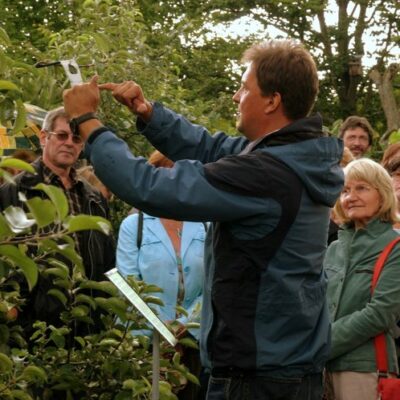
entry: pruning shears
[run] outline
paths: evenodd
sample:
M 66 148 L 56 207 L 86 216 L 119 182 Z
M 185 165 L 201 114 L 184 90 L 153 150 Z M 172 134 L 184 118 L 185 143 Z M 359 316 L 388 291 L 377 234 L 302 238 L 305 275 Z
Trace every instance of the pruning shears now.
M 80 70 L 80 67 L 87 67 L 94 66 L 94 63 L 90 64 L 82 65 L 78 65 L 75 59 L 68 59 L 70 60 L 49 61 L 51 62 L 42 61 L 35 64 L 35 68 L 41 68 L 53 66 L 62 66 L 72 86 L 82 83 L 82 78 Z

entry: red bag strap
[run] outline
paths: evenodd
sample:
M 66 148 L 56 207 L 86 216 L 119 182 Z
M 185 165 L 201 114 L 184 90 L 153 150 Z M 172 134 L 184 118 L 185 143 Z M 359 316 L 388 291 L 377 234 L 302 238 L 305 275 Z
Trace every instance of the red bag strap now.
M 376 355 L 376 361 L 379 374 L 387 374 L 388 372 L 387 350 L 386 347 L 386 339 L 384 333 L 381 333 L 374 338 L 374 342 Z M 372 295 L 377 284 L 380 274 L 389 255 L 393 248 L 400 240 L 400 236 L 399 236 L 388 244 L 384 249 L 378 258 L 375 264 L 371 285 L 371 295 Z

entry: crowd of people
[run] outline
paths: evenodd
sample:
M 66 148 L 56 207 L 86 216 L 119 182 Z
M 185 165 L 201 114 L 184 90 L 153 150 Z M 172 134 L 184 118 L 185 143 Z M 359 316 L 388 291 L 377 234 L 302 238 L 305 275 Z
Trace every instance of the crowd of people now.
M 131 275 L 162 288 L 160 318 L 167 323 L 200 322 L 200 330 L 190 329 L 185 332 L 199 342 L 200 351 L 188 351 L 183 360 L 197 376 L 204 376 L 201 389 L 191 384 L 178 394 L 180 399 L 234 400 L 317 400 L 377 400 L 380 374 L 377 370 L 374 338 L 383 333 L 387 344 L 388 376 L 398 376 L 395 340 L 400 313 L 400 271 L 397 267 L 400 248 L 395 246 L 388 256 L 374 292 L 370 291 L 375 265 L 382 251 L 399 235 L 400 167 L 400 144 L 389 145 L 380 163 L 367 157 L 374 141 L 374 131 L 367 118 L 350 115 L 342 124 L 337 137 L 325 133 L 320 114 L 311 114 L 318 92 L 318 72 L 313 58 L 301 44 L 288 40 L 275 40 L 253 45 L 242 55 L 246 67 L 240 87 L 232 97 L 238 108 L 237 127 L 242 136 L 233 137 L 220 132 L 213 134 L 157 102 L 150 102 L 136 82 L 98 83 L 98 78 L 64 91 L 64 107 L 48 112 L 41 131 L 42 156 L 33 162 L 37 175 L 22 172 L 16 175 L 16 185 L 4 184 L 0 187 L 0 208 L 21 204 L 17 192 L 23 192 L 29 197 L 43 195 L 33 188 L 39 182 L 56 185 L 65 191 L 72 214 L 83 213 L 107 217 L 109 196 L 116 196 L 135 208 L 121 223 L 115 251 L 113 238 L 100 233 L 81 233 L 74 238 L 89 279 L 102 280 L 104 272 L 116 266 L 125 277 Z M 137 117 L 137 128 L 157 150 L 148 159 L 134 155 L 127 146 L 97 115 L 101 90 L 108 91 Z M 44 297 L 52 283 L 41 279 L 20 314 L 28 335 L 33 321 L 42 319 L 57 323 L 60 303 L 44 307 Z M 92 166 L 77 171 L 74 166 L 82 150 Z M 177 306 L 183 307 L 188 315 L 177 313 Z

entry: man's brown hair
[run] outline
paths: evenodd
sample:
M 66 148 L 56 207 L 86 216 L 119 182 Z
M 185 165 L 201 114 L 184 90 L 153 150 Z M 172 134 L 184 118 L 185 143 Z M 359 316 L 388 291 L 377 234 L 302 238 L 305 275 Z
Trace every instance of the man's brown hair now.
M 315 102 L 318 91 L 319 84 L 316 65 L 310 53 L 300 44 L 290 40 L 270 40 L 260 44 L 256 44 L 245 51 L 242 61 L 245 63 L 250 62 L 255 64 L 258 84 L 261 90 L 263 95 L 267 96 L 276 93 L 280 93 L 285 114 L 289 119 L 294 120 L 306 117 L 310 112 Z

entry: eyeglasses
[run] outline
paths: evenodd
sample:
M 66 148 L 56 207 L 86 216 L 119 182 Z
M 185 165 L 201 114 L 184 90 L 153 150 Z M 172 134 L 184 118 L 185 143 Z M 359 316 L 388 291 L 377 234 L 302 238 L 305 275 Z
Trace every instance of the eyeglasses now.
M 376 188 L 366 184 L 359 184 L 351 187 L 345 186 L 341 193 L 341 196 L 346 196 L 350 195 L 350 193 L 354 191 L 356 195 L 362 195 L 370 192 L 373 190 L 377 190 Z
M 63 131 L 59 131 L 61 132 L 47 132 L 51 135 L 54 135 L 57 139 L 58 141 L 63 142 L 67 141 L 69 137 L 69 136 L 72 136 L 72 140 L 74 144 L 82 144 L 82 140 L 80 136 L 72 135 L 70 133 Z

